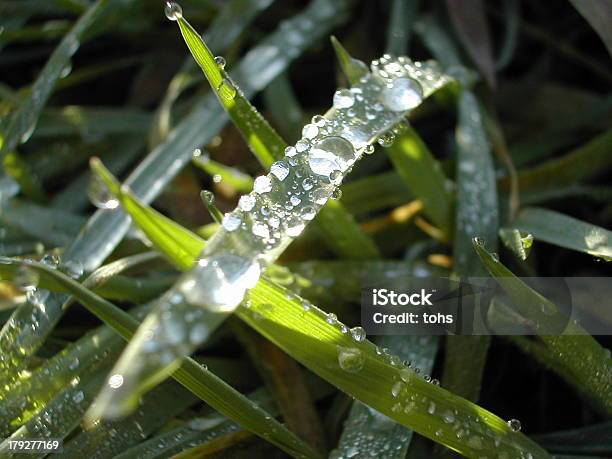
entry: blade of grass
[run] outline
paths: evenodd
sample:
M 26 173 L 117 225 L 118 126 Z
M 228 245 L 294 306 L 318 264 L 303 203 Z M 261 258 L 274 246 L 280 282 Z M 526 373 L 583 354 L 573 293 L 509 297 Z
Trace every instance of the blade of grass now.
M 295 456 L 318 457 L 307 445 L 257 406 L 191 358 L 184 358 L 171 376 L 212 407 L 290 454 Z M 126 340 L 130 340 L 140 323 L 127 313 L 82 286 L 77 282 L 58 271 L 40 263 L 0 257 L 0 264 L 16 269 L 24 263 L 40 275 L 50 278 L 72 293 L 90 312 L 103 321 Z M 183 250 L 189 250 L 189 246 L 184 246 Z
M 389 17 L 389 25 L 387 29 L 387 44 L 386 48 L 388 53 L 394 55 L 406 55 L 409 45 L 410 33 L 420 5 L 420 0 L 392 0 L 391 9 Z
M 592 1 L 585 1 L 569 0 L 572 4 L 589 23 L 599 36 L 608 50 L 608 52 L 612 57 L 612 1 L 608 0 Z
M 608 414 L 612 412 L 612 360 L 606 350 L 576 323 L 570 321 L 567 326 L 568 334 L 557 336 L 538 336 L 547 347 L 551 357 L 559 362 L 560 366 L 568 372 L 571 380 L 575 381 L 579 386 L 579 390 L 586 393 L 602 410 Z M 474 247 L 484 266 L 497 281 L 518 308 L 518 312 L 526 318 L 536 323 L 552 323 L 557 320 L 563 322 L 563 317 L 555 305 L 525 284 L 486 250 L 482 242 L 474 241 Z
M 219 65 L 209 48 L 186 20 L 181 17 L 178 22 L 182 35 L 194 58 L 204 73 L 219 100 L 259 161 L 265 168 L 269 168 L 274 161 L 282 158 L 287 144 L 241 93 L 240 89 L 232 81 L 224 70 L 224 65 Z M 332 202 L 327 205 L 323 211 L 318 214 L 317 225 L 329 238 L 331 246 L 341 255 L 360 258 L 374 258 L 378 256 L 378 251 L 372 241 L 361 231 L 352 218 L 339 203 Z
M 481 408 L 442 389 L 425 381 L 390 357 L 381 355 L 372 344 L 366 341 L 358 342 L 343 332 L 341 324 L 314 306 L 305 309 L 303 299 L 288 295 L 286 291 L 263 277 L 249 295 L 250 308 L 239 308 L 236 312 L 239 317 L 289 354 L 331 383 L 358 399 L 406 426 L 469 457 L 476 457 L 488 451 L 507 454 L 511 457 L 519 451 L 528 451 L 536 458 L 548 458 L 547 454 L 521 434 L 511 430 L 507 423 Z M 356 350 L 358 363 L 362 368 L 357 371 L 346 371 L 338 365 L 338 353 L 347 348 Z M 449 424 L 443 420 L 443 413 L 449 411 L 462 426 L 460 438 Z M 393 396 L 391 388 L 400 381 L 405 391 L 401 397 Z M 171 258 L 175 252 L 186 250 L 175 247 L 165 253 Z M 199 252 L 193 251 L 192 256 L 194 261 L 198 256 Z M 180 264 L 181 258 L 176 256 L 175 261 Z M 371 391 L 372 386 L 382 390 Z M 147 232 L 148 225 L 141 228 Z
M 531 234 L 535 239 L 544 241 L 562 247 L 586 253 L 608 260 L 612 260 L 612 233 L 606 229 L 579 220 L 554 211 L 542 208 L 526 208 L 521 211 L 511 227 L 520 231 Z

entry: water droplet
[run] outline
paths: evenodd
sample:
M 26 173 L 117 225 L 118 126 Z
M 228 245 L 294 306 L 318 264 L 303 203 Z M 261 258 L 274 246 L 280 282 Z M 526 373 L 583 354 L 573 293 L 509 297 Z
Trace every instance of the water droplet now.
M 515 432 L 519 432 L 520 431 L 522 427 L 521 422 L 517 419 L 512 419 L 507 422 L 507 423 L 511 430 Z
M 314 124 L 306 124 L 302 130 L 302 136 L 308 139 L 313 139 L 318 135 L 319 131 L 318 127 Z
M 364 154 L 369 155 L 373 154 L 375 152 L 375 148 L 372 144 L 368 145 L 364 148 Z
M 340 200 L 342 196 L 342 190 L 339 188 L 335 188 L 332 193 L 331 198 L 335 200 Z
M 285 231 L 288 236 L 292 237 L 296 237 L 300 235 L 305 228 L 305 224 L 302 219 L 295 216 L 292 216 L 287 219 L 286 223 L 286 227 Z
M 341 137 L 335 136 L 331 136 L 323 139 L 315 144 L 309 152 L 308 157 L 309 166 L 315 174 L 329 177 L 335 171 L 339 171 L 344 172 L 352 165 L 356 158 L 354 149 L 350 142 Z
M 316 216 L 316 212 L 314 208 L 311 206 L 307 206 L 302 208 L 301 212 L 301 216 L 304 220 L 308 220 L 308 221 L 312 220 Z
M 259 194 L 267 193 L 271 191 L 272 187 L 272 183 L 269 177 L 265 176 L 260 176 L 256 178 L 254 182 L 253 191 Z
M 237 230 L 240 226 L 243 220 L 239 216 L 232 213 L 228 213 L 223 217 L 222 224 L 223 228 L 227 231 L 231 232 Z
M 337 316 L 333 313 L 328 313 L 326 316 L 326 322 L 333 325 L 334 324 L 337 322 Z
M 352 327 L 350 331 L 352 337 L 355 341 L 360 342 L 364 341 L 366 337 L 366 333 L 364 329 L 361 327 Z
M 435 379 L 431 379 L 430 383 L 436 386 L 439 386 L 440 384 L 439 380 L 434 378 Z
M 97 207 L 97 208 L 110 210 L 115 209 L 119 206 L 119 202 L 112 194 L 102 179 L 97 174 L 93 174 L 88 186 L 88 196 L 93 205 Z
M 346 347 L 339 346 L 338 353 L 338 362 L 341 369 L 350 373 L 356 373 L 360 371 L 364 366 L 365 360 L 360 350 L 356 348 Z
M 311 122 L 315 125 L 319 127 L 324 127 L 327 121 L 323 116 L 319 115 L 316 115 L 312 117 Z
M 62 270 L 69 276 L 74 279 L 78 279 L 82 276 L 84 272 L 84 268 L 82 263 L 76 260 L 70 260 L 62 264 Z
M 186 277 L 179 285 L 179 289 L 189 303 L 205 307 L 215 311 L 231 311 L 242 302 L 247 290 L 255 286 L 260 276 L 261 272 L 259 264 L 246 258 L 230 254 L 218 254 L 199 260 L 197 267 L 189 272 Z
M 393 397 L 397 398 L 400 394 L 402 390 L 405 386 L 403 382 L 402 381 L 398 381 L 394 383 L 391 389 L 391 393 Z
M 378 141 L 379 145 L 383 146 L 384 147 L 388 147 L 392 146 L 395 140 L 395 136 L 393 133 L 389 132 L 380 136 L 377 141 Z
M 289 172 L 289 167 L 286 162 L 282 161 L 278 161 L 274 163 L 273 163 L 270 169 L 270 171 L 278 180 L 282 181 L 288 176 Z
M 182 9 L 179 4 L 175 2 L 167 1 L 165 5 L 165 14 L 168 19 L 172 21 L 177 21 L 182 18 Z
M 417 106 L 421 103 L 423 96 L 423 91 L 421 86 L 415 79 L 402 77 L 394 80 L 383 89 L 380 94 L 380 101 L 390 110 L 398 112 L 409 110 Z
M 333 97 L 333 107 L 336 109 L 342 109 L 352 107 L 355 101 L 353 93 L 347 89 L 341 89 L 336 91 Z
M 124 380 L 123 375 L 119 374 L 114 374 L 109 378 L 108 383 L 109 387 L 113 388 L 111 389 L 116 389 L 122 386 L 124 382 Z
M 219 174 L 214 174 L 212 178 L 213 182 L 216 183 L 221 183 L 222 180 L 222 176 Z
M 309 141 L 304 139 L 301 139 L 296 143 L 295 148 L 297 152 L 303 152 L 309 149 L 310 147 L 310 143 Z
M 81 403 L 84 399 L 84 394 L 82 391 L 78 391 L 78 392 L 74 394 L 72 398 L 73 398 L 74 403 L 78 403 L 77 404 Z
M 253 224 L 252 228 L 252 232 L 253 234 L 262 238 L 266 239 L 270 237 L 270 232 L 268 227 L 265 223 L 257 222 Z
M 313 180 L 307 177 L 302 182 L 302 187 L 305 191 L 309 191 L 310 190 L 314 187 L 314 183 Z
M 239 208 L 243 211 L 247 212 L 252 210 L 255 204 L 255 197 L 254 197 L 250 195 L 244 195 L 239 199 L 238 204 Z
M 224 78 L 218 86 L 217 91 L 224 99 L 229 100 L 234 99 L 237 93 L 237 90 L 233 82 L 228 78 Z
M 312 304 L 308 301 L 307 300 L 303 300 L 301 304 L 304 311 L 310 311 L 311 307 L 312 309 Z
M 223 70 L 224 69 L 226 65 L 226 61 L 224 57 L 222 56 L 216 56 L 214 59 L 215 62 L 219 68 Z
M 294 157 L 297 153 L 297 151 L 295 147 L 293 146 L 287 146 L 284 151 L 286 156 L 289 157 Z

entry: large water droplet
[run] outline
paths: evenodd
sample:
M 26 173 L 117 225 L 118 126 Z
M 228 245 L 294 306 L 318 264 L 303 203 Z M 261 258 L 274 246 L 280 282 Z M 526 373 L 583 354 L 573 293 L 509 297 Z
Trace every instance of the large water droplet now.
M 350 142 L 341 137 L 335 136 L 331 136 L 323 139 L 315 144 L 310 150 L 308 154 L 308 160 L 311 170 L 316 174 L 328 177 L 335 171 L 346 171 L 350 165 L 354 162 L 356 157 L 355 152 Z
M 259 194 L 270 192 L 272 188 L 272 183 L 270 179 L 266 176 L 260 176 L 256 178 L 254 182 L 253 191 Z
M 164 11 L 167 18 L 172 21 L 177 21 L 182 18 L 182 8 L 177 2 L 167 1 L 165 5 L 165 9 Z
M 282 161 L 276 161 L 278 162 L 273 163 L 270 169 L 270 171 L 278 180 L 282 181 L 288 176 L 289 172 L 289 168 L 286 162 Z
M 189 303 L 203 306 L 215 311 L 232 311 L 242 301 L 247 290 L 255 286 L 261 274 L 259 264 L 250 260 L 233 254 L 220 254 L 199 260 L 199 266 L 191 271 L 180 285 L 180 290 Z
M 255 199 L 253 196 L 249 195 L 243 195 L 239 200 L 238 205 L 241 210 L 247 212 L 252 210 L 255 204 Z
M 228 213 L 223 217 L 222 224 L 223 228 L 227 231 L 231 232 L 237 230 L 240 226 L 242 222 L 241 218 L 233 213 Z
M 226 65 L 226 61 L 224 57 L 222 56 L 216 56 L 214 59 L 215 62 L 219 68 L 223 70 L 224 69 Z
M 339 346 L 338 353 L 338 362 L 341 369 L 350 373 L 356 373 L 360 371 L 363 367 L 365 362 L 365 358 L 360 350 L 356 348 Z
M 364 341 L 366 337 L 366 333 L 364 329 L 361 327 L 352 327 L 350 331 L 352 337 L 355 341 L 360 342 Z
M 110 191 L 104 182 L 98 175 L 94 174 L 90 181 L 88 189 L 88 196 L 93 205 L 101 209 L 115 209 L 119 206 L 119 202 L 110 192 Z
M 352 107 L 355 101 L 353 93 L 347 89 L 341 89 L 336 91 L 333 97 L 333 107 L 337 109 L 342 109 Z
M 409 110 L 417 106 L 421 103 L 423 96 L 423 91 L 419 83 L 415 79 L 401 77 L 394 80 L 383 89 L 380 94 L 380 101 L 389 109 L 397 112 Z
M 522 427 L 521 422 L 517 419 L 512 419 L 508 421 L 507 422 L 507 423 L 511 430 L 515 432 L 519 432 L 520 431 Z

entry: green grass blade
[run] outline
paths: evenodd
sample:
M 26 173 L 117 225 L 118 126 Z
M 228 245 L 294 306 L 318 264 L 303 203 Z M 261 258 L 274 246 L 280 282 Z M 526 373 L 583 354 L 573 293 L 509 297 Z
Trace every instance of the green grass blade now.
M 453 212 L 454 206 L 452 194 L 448 191 L 450 183 L 442 171 L 439 164 L 420 137 L 412 127 L 407 127 L 400 137 L 386 151 L 399 175 L 403 178 L 406 186 L 415 198 L 421 200 L 424 206 L 424 212 L 431 220 L 450 240 L 453 224 Z
M 576 323 L 570 321 L 567 326 L 570 332 L 559 336 L 539 336 L 540 340 L 546 345 L 552 358 L 559 361 L 560 366 L 568 372 L 571 380 L 578 384 L 579 391 L 587 393 L 592 400 L 596 402 L 601 409 L 608 414 L 612 412 L 612 360 L 606 350 Z M 552 324 L 554 323 L 565 324 L 564 318 L 554 304 L 532 289 L 519 279 L 486 250 L 482 242 L 474 241 L 474 247 L 483 264 L 504 290 L 516 306 L 520 314 L 537 324 L 542 323 Z
M 354 84 L 358 82 L 360 78 L 366 75 L 369 71 L 367 65 L 363 62 L 352 57 L 335 37 L 331 35 L 331 41 L 338 61 L 343 72 L 347 78 L 350 84 Z
M 537 240 L 541 240 L 562 247 L 586 253 L 608 260 L 612 260 L 612 233 L 608 230 L 565 215 L 558 212 L 542 208 L 526 208 L 519 213 L 516 220 L 512 223 L 512 227 L 520 231 L 531 234 Z
M 305 118 L 302 108 L 295 94 L 288 73 L 283 73 L 278 77 L 265 89 L 263 94 L 266 107 L 270 112 L 272 119 L 278 127 L 284 138 L 293 142 L 299 139 Z
M 241 394 L 192 359 L 184 358 L 171 376 L 213 408 L 294 456 L 318 457 L 307 445 L 292 434 L 283 426 Z M 69 291 L 93 314 L 112 328 L 126 340 L 130 340 L 140 323 L 127 313 L 97 295 L 62 273 L 43 264 L 0 257 L 0 264 L 11 267 L 15 270 L 24 263 L 43 277 L 48 277 Z
M 200 155 L 195 156 L 193 162 L 197 167 L 201 169 L 212 177 L 218 175 L 222 178 L 222 182 L 231 186 L 238 192 L 243 193 L 247 193 L 251 191 L 253 187 L 253 183 L 254 179 L 249 175 L 236 169 L 218 162 L 211 159 L 207 152 Z
M 501 239 L 504 245 L 514 253 L 517 257 L 523 261 L 527 259 L 533 243 L 533 236 L 529 233 L 523 234 L 518 229 L 512 228 L 500 228 L 499 233 Z
M 305 312 L 301 298 L 289 298 L 285 290 L 263 278 L 249 294 L 250 308 L 240 308 L 236 311 L 239 317 L 306 366 L 336 386 L 386 415 L 418 432 L 467 455 L 475 456 L 489 450 L 495 451 L 494 443 L 499 442 L 500 451 L 508 451 L 511 457 L 516 448 L 531 452 L 535 458 L 548 457 L 545 453 L 521 434 L 511 431 L 505 422 L 477 406 L 419 378 L 415 373 L 403 373 L 408 380 L 404 387 L 406 399 L 394 397 L 391 392 L 392 385 L 402 381 L 400 373 L 404 367 L 377 353 L 375 346 L 368 342 L 357 342 L 342 332 L 341 324 L 337 322 L 328 323 L 329 316 L 314 307 Z M 343 370 L 338 365 L 338 352 L 344 348 L 357 349 L 358 355 L 363 357 L 363 369 L 357 372 Z M 458 420 L 465 423 L 464 436 L 458 439 L 451 425 L 444 421 L 442 414 L 448 411 Z M 382 391 L 371 392 L 370 387 L 383 387 Z M 192 251 L 193 261 L 198 257 L 199 251 Z M 473 422 L 474 416 L 479 417 L 481 422 Z M 410 399 L 410 394 L 416 394 L 414 401 Z M 430 413 L 433 402 L 434 416 Z
M 283 157 L 283 151 L 287 145 L 283 140 L 240 91 L 224 70 L 225 62 L 217 63 L 214 56 L 200 36 L 186 20 L 182 17 L 177 20 L 182 35 L 191 53 L 205 75 L 223 108 L 225 109 L 255 155 L 264 167 L 269 167 L 275 160 Z

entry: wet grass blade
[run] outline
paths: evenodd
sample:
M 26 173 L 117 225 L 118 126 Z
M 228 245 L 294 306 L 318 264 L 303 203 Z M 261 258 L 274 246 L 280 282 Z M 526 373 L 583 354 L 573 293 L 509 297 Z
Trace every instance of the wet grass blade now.
M 217 60 L 200 36 L 184 18 L 180 17 L 177 21 L 182 35 L 191 53 L 209 82 L 219 101 L 247 142 L 254 154 L 264 166 L 269 167 L 274 161 L 283 157 L 283 153 L 286 146 L 285 142 L 251 104 L 236 86 L 224 69 L 225 65 L 225 59 L 220 56 Z
M 612 393 L 610 386 L 612 379 L 612 360 L 604 348 L 576 323 L 570 321 L 567 326 L 571 333 L 555 336 L 538 336 L 547 347 L 551 357 L 559 362 L 559 366 L 569 373 L 569 380 L 576 383 L 580 392 L 587 393 L 603 412 L 612 413 Z M 557 306 L 529 287 L 496 259 L 485 247 L 481 242 L 475 241 L 474 247 L 483 264 L 489 272 L 497 281 L 517 307 L 520 314 L 536 323 L 552 323 L 557 320 L 563 322 L 563 318 Z
M 542 208 L 526 208 L 520 212 L 516 220 L 510 226 L 522 232 L 532 234 L 534 239 L 544 241 L 562 247 L 586 253 L 608 260 L 612 260 L 612 233 L 608 230 L 565 215 L 558 212 Z
M 394 55 L 407 55 L 411 30 L 420 4 L 420 0 L 393 0 L 391 4 L 391 9 L 389 17 L 389 25 L 387 29 L 387 53 Z
M 547 458 L 547 454 L 521 434 L 511 431 L 507 423 L 481 408 L 439 387 L 427 382 L 412 371 L 402 366 L 401 361 L 381 354 L 374 345 L 366 341 L 356 341 L 347 333 L 342 333 L 343 325 L 315 307 L 263 277 L 249 295 L 250 308 L 238 308 L 235 314 L 297 360 L 337 387 L 402 424 L 469 457 L 489 451 L 507 451 L 510 457 L 516 453 L 516 448 L 529 452 L 536 458 Z M 443 413 L 450 413 L 456 421 L 462 423 L 462 433 L 458 439 L 452 423 L 443 420 Z M 188 250 L 185 246 L 181 249 L 173 248 L 165 254 L 172 258 L 176 252 Z M 155 223 L 151 222 L 140 228 L 146 233 L 149 226 L 162 224 L 159 218 Z M 136 223 L 146 222 L 143 214 L 134 215 Z M 201 251 L 192 249 L 192 261 L 197 258 Z M 343 352 L 349 352 L 348 361 L 344 361 Z M 173 239 L 178 243 L 185 239 L 181 237 Z M 181 258 L 176 257 L 175 262 L 180 263 Z M 380 389 L 372 392 L 372 386 Z
M 295 456 L 318 457 L 309 447 L 261 409 L 202 366 L 190 358 L 185 358 L 171 376 L 212 407 L 278 447 Z M 43 264 L 34 262 L 26 262 L 28 267 L 38 272 L 41 277 L 49 277 L 71 293 L 77 299 L 93 314 L 112 328 L 126 340 L 130 340 L 140 323 L 130 315 L 82 286 L 77 282 L 62 273 Z M 1 265 L 12 268 L 13 272 L 25 262 L 21 260 L 9 259 L 2 257 L 0 261 Z
M 220 102 L 261 164 L 267 169 L 274 161 L 283 157 L 287 144 L 250 103 L 238 87 L 229 77 L 224 69 L 224 60 L 216 60 L 209 48 L 186 20 L 181 17 L 178 22 L 182 35 L 194 58 L 204 73 Z M 328 237 L 330 246 L 340 254 L 354 258 L 375 258 L 380 255 L 375 245 L 359 228 L 350 214 L 346 213 L 341 204 L 330 202 L 320 213 L 317 219 L 317 225 Z

